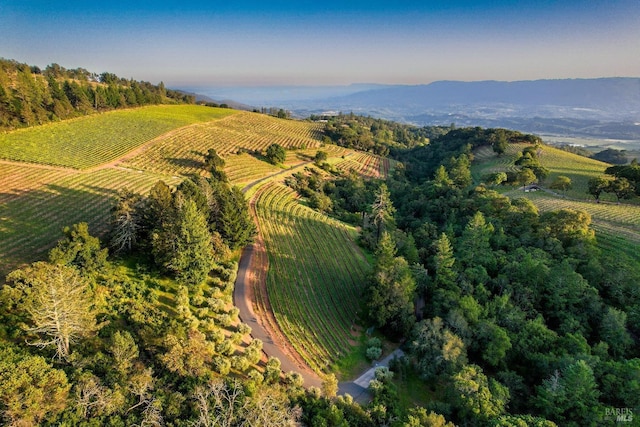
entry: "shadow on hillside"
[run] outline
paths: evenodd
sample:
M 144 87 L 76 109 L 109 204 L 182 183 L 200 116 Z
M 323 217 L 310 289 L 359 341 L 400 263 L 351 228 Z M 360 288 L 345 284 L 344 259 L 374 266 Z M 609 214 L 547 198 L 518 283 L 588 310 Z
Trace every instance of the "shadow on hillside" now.
M 201 169 L 205 167 L 204 162 L 197 160 L 189 158 L 165 158 L 168 162 L 174 165 L 182 168 L 197 169 Z
M 63 235 L 63 228 L 81 222 L 88 222 L 90 233 L 103 239 L 109 230 L 110 212 L 116 201 L 117 190 L 93 185 L 81 185 L 75 189 L 53 184 L 48 184 L 36 190 L 26 190 L 18 194 L 10 193 L 11 199 L 0 206 L 0 284 L 9 272 L 24 264 L 47 259 L 48 252 Z M 0 199 L 7 194 L 0 192 Z
M 295 152 L 295 157 L 301 160 L 306 161 L 310 161 L 314 160 L 314 156 L 312 156 L 308 154 L 297 152 L 296 154 Z
M 248 154 L 256 159 L 267 163 L 272 164 L 265 155 L 264 155 L 258 151 L 247 151 Z

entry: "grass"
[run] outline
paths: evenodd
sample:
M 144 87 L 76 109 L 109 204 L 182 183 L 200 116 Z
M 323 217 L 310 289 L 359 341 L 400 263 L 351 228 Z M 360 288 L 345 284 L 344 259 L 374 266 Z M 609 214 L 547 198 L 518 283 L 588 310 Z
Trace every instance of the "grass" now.
M 429 402 L 441 400 L 447 391 L 437 383 L 434 391 L 434 384 L 430 384 L 421 379 L 419 373 L 409 365 L 403 371 L 401 375 L 396 374 L 393 381 L 397 388 L 401 410 L 404 414 L 409 410 L 417 406 L 424 407 L 428 407 Z
M 135 148 L 171 130 L 195 123 L 214 120 L 238 113 L 233 110 L 190 105 L 178 105 L 172 106 L 162 105 L 129 110 L 122 110 L 87 116 L 82 118 L 43 125 L 0 134 L 0 158 L 4 159 L 61 166 L 79 169 L 86 169 L 115 160 Z

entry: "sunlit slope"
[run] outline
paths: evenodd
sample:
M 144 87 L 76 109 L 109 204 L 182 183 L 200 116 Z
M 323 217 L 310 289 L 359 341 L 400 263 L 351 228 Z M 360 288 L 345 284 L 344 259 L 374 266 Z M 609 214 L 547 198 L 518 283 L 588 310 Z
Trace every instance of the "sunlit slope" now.
M 132 150 L 170 131 L 192 124 L 219 119 L 237 113 L 233 110 L 191 105 L 161 105 L 103 113 L 14 131 L 0 134 L 0 159 L 20 161 L 62 166 L 78 169 L 86 169 L 115 160 Z
M 559 175 L 569 176 L 572 182 L 572 188 L 567 191 L 566 196 L 579 199 L 587 199 L 588 179 L 601 175 L 609 165 L 600 161 L 571 153 L 543 144 L 538 152 L 539 160 L 542 166 L 550 170 L 550 174 L 543 183 L 548 185 Z M 528 144 L 510 144 L 506 153 L 499 157 L 493 151 L 491 147 L 483 147 L 475 151 L 475 161 L 472 168 L 474 177 L 477 181 L 481 181 L 483 176 L 489 173 L 505 171 L 515 171 L 519 169 L 514 163 L 518 156 Z
M 589 179 L 602 175 L 609 164 L 544 145 L 538 153 L 540 164 L 550 170 L 549 176 L 541 184 L 543 191 L 525 193 L 521 190 L 503 186 L 496 188 L 510 197 L 528 197 L 542 212 L 566 208 L 587 211 L 591 216 L 594 227 L 598 232 L 599 245 L 605 250 L 610 249 L 613 241 L 623 250 L 630 253 L 638 253 L 637 249 L 640 244 L 640 206 L 628 202 L 617 204 L 614 195 L 602 193 L 602 203 L 596 203 L 591 195 L 587 193 Z M 472 168 L 474 177 L 478 182 L 488 173 L 504 171 L 514 171 L 518 169 L 514 162 L 526 144 L 511 144 L 504 156 L 497 157 L 490 147 L 483 147 L 475 152 L 475 158 Z M 571 178 L 572 188 L 565 192 L 548 190 L 548 186 L 559 174 Z
M 110 219 L 110 210 L 114 204 L 118 190 L 125 188 L 144 194 L 161 178 L 170 184 L 177 184 L 181 179 L 140 173 L 113 168 L 107 168 L 88 173 L 75 173 L 58 176 L 52 175 L 51 181 L 23 191 L 17 196 L 12 197 L 5 203 L 0 203 L 0 279 L 17 265 L 45 258 L 48 251 L 62 235 L 63 228 L 78 222 L 88 222 L 92 234 L 104 235 Z M 43 175 L 47 173 L 45 169 L 40 169 Z
M 352 352 L 358 334 L 354 332 L 361 296 L 370 267 L 355 242 L 356 233 L 355 229 L 309 208 L 298 201 L 294 191 L 279 182 L 269 182 L 258 190 L 255 197 L 255 208 L 260 232 L 265 242 L 269 260 L 269 267 L 266 280 L 269 301 L 278 325 L 289 341 L 310 367 L 319 372 L 328 371 L 331 365 Z
M 245 183 L 282 171 L 281 167 L 268 164 L 259 154 L 235 153 L 239 151 L 256 151 L 276 142 L 291 148 L 310 147 L 288 152 L 287 165 L 310 161 L 321 144 L 318 124 L 279 119 L 262 115 L 208 107 L 185 105 L 149 107 L 119 111 L 80 118 L 0 135 L 5 156 L 20 141 L 38 141 L 7 160 L 0 160 L 0 278 L 21 263 L 30 262 L 46 257 L 47 252 L 62 235 L 62 228 L 81 221 L 88 222 L 92 233 L 105 237 L 111 208 L 115 203 L 117 191 L 125 188 L 144 194 L 158 179 L 174 185 L 191 173 L 203 173 L 202 155 L 210 148 L 217 148 L 225 158 L 230 179 L 236 184 Z M 218 128 L 213 124 L 227 122 Z M 57 155 L 63 146 L 68 147 Z
M 257 113 L 242 112 L 221 120 L 204 123 L 180 129 L 175 132 L 164 135 L 137 155 L 125 161 L 122 165 L 130 168 L 152 171 L 170 175 L 198 173 L 202 170 L 204 154 L 212 147 L 218 154 L 226 158 L 234 154 L 244 152 L 262 152 L 271 144 L 276 143 L 288 149 L 315 148 L 321 146 L 321 125 L 314 123 L 280 119 Z

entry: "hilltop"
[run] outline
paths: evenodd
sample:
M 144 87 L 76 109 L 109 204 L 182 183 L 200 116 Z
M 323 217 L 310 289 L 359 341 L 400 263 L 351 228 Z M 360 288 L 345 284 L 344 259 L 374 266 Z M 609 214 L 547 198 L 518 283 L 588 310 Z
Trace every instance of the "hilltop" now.
M 11 60 L 0 58 L 0 130 L 9 130 L 68 119 L 98 112 L 156 104 L 195 103 L 195 95 L 169 89 L 161 82 L 156 85 L 146 82 L 122 78 L 110 72 L 95 73 L 82 68 L 67 69 L 57 64 L 50 64 L 43 70 L 38 67 Z

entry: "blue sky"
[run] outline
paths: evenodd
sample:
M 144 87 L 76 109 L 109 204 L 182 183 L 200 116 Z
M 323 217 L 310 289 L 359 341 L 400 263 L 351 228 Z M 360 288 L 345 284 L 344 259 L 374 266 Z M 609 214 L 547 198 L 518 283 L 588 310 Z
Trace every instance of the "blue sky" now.
M 82 67 L 95 72 L 109 71 L 118 75 L 156 83 L 162 80 L 168 85 L 298 85 L 366 83 L 420 84 L 438 80 L 524 80 L 546 78 L 580 78 L 614 76 L 640 76 L 640 0 L 492 1 L 453 0 L 449 1 L 265 1 L 113 1 L 109 2 L 2 0 L 0 4 L 0 56 L 43 67 L 54 62 L 69 68 Z

